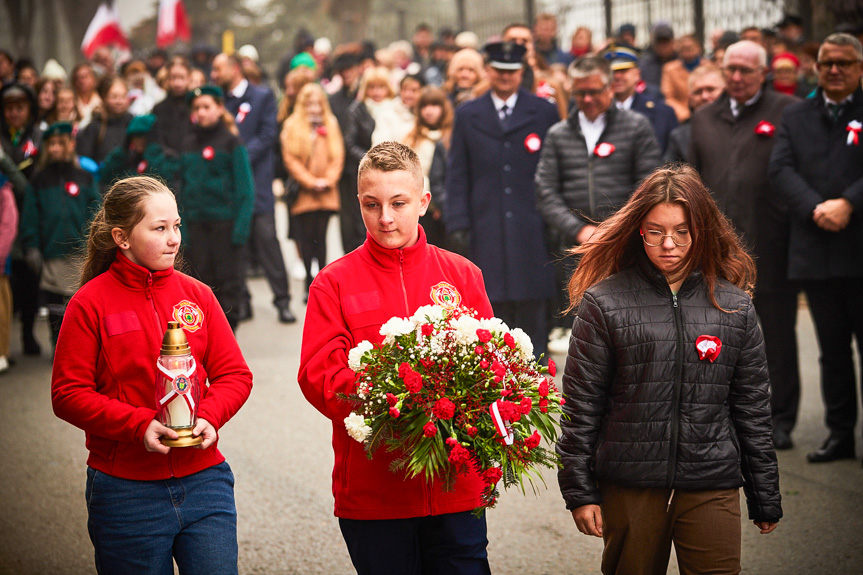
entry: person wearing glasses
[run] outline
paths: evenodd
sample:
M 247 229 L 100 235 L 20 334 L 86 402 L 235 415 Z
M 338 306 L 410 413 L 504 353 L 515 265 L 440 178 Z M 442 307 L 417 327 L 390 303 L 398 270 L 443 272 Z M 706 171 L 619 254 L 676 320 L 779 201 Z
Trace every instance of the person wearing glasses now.
M 820 448 L 806 455 L 809 462 L 818 463 L 856 457 L 854 432 L 858 413 L 857 381 L 853 359 L 852 337 L 857 340 L 858 352 L 863 351 L 863 208 L 863 91 L 860 84 L 863 71 L 863 50 L 859 41 L 849 34 L 839 33 L 827 37 L 819 49 L 817 64 L 819 83 L 815 96 L 791 105 L 784 111 L 769 165 L 770 180 L 790 211 L 789 279 L 798 282 L 806 294 L 820 349 L 821 384 L 829 436 Z
M 764 336 L 770 374 L 774 443 L 777 449 L 793 449 L 791 434 L 797 421 L 800 393 L 797 343 L 795 331 L 798 303 L 798 287 L 787 279 L 789 230 L 788 205 L 770 184 L 768 166 L 783 110 L 798 99 L 767 88 L 764 83 L 768 70 L 766 51 L 760 44 L 744 40 L 731 45 L 725 52 L 722 71 L 726 85 L 724 93 L 712 104 L 693 114 L 688 160 L 699 172 L 722 212 L 729 218 L 756 261 L 758 279 L 754 299 Z
M 585 56 L 570 64 L 569 73 L 573 83 L 572 92 L 577 106 L 566 120 L 561 121 L 550 128 L 540 155 L 536 176 L 537 207 L 552 235 L 551 247 L 555 255 L 556 271 L 562 295 L 575 262 L 568 250 L 587 241 L 595 231 L 596 226 L 624 204 L 639 182 L 660 164 L 660 148 L 649 120 L 635 111 L 620 109 L 613 105 L 612 74 L 609 62 L 601 56 Z M 561 300 L 555 310 L 557 332 L 569 329 L 573 319 L 559 313 L 567 304 Z M 553 335 L 550 350 L 565 354 L 568 339 L 564 331 Z
M 573 250 L 581 260 L 569 284 L 570 310 L 577 310 L 562 383 L 566 400 L 557 450 L 562 464 L 558 477 L 561 492 L 580 532 L 604 539 L 602 573 L 665 574 L 673 542 L 681 574 L 741 572 L 741 516 L 739 488 L 743 487 L 750 519 L 763 535 L 774 531 L 782 515 L 777 458 L 772 444 L 769 380 L 763 340 L 751 298 L 756 265 L 692 167 L 680 164 L 659 168 L 641 183 L 628 203 L 602 223 L 590 239 Z

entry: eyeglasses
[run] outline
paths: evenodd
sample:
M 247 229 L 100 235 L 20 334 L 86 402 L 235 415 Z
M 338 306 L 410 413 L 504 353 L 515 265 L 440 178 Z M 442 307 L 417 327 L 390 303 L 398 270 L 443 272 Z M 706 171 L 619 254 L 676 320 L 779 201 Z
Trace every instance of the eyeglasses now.
M 576 98 L 582 99 L 586 97 L 586 96 L 590 96 L 594 98 L 604 93 L 608 87 L 600 89 L 582 90 L 574 90 L 572 95 Z
M 692 244 L 692 238 L 688 230 L 685 229 L 676 230 L 670 234 L 664 234 L 658 230 L 639 230 L 645 244 L 652 247 L 658 247 L 662 245 L 666 237 L 670 237 L 675 245 L 679 247 L 684 247 Z
M 839 71 L 846 72 L 854 65 L 860 63 L 860 60 L 831 60 L 829 61 L 820 61 L 816 62 L 817 68 L 822 71 L 827 71 L 831 70 L 835 65 Z
M 752 75 L 760 71 L 763 67 L 752 68 L 740 66 L 733 65 L 729 65 L 722 68 L 729 76 L 733 76 L 735 72 L 739 72 L 741 76 L 747 76 Z

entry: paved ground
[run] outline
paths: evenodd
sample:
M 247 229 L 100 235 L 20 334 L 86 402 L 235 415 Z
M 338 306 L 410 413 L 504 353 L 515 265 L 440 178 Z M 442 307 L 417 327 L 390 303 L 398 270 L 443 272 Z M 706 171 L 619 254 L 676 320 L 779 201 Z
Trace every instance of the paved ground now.
M 293 307 L 301 319 L 295 326 L 278 324 L 265 281 L 257 278 L 251 281 L 256 318 L 240 327 L 238 338 L 256 379 L 250 401 L 222 431 L 220 445 L 236 475 L 236 496 L 239 513 L 240 572 L 246 574 L 348 574 L 353 572 L 332 511 L 330 424 L 304 401 L 296 382 L 302 326 L 302 296 L 296 297 Z M 92 548 L 87 535 L 84 493 L 86 452 L 83 432 L 52 416 L 49 393 L 51 362 L 46 358 L 19 358 L 16 366 L 0 379 L 0 575 L 84 574 L 93 572 Z M 794 434 L 796 449 L 780 453 L 781 485 L 785 516 L 775 533 L 764 537 L 746 520 L 743 527 L 743 573 L 758 574 L 806 575 L 863 573 L 863 471 L 860 460 L 810 466 L 804 454 L 818 446 L 826 434 L 818 389 L 817 354 L 809 313 L 802 310 L 799 323 L 803 392 L 800 422 Z M 561 500 L 553 473 L 545 474 L 549 488 L 536 494 L 505 493 L 499 506 L 489 513 L 489 552 L 493 573 L 534 575 L 599 573 L 601 541 L 579 534 Z M 39 338 L 47 342 L 47 328 L 41 321 Z M 13 337 L 13 356 L 19 355 L 18 341 Z M 294 294 L 300 294 L 301 282 L 293 281 Z M 677 573 L 673 560 L 668 573 Z

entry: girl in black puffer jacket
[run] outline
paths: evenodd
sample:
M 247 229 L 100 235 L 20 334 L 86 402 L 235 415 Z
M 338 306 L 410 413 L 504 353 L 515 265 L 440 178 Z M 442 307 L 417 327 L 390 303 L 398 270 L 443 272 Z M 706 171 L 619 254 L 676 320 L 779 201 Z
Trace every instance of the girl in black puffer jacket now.
M 743 485 L 750 518 L 765 534 L 772 531 L 782 516 L 777 465 L 772 438 L 768 374 L 764 346 L 750 294 L 755 278 L 754 264 L 692 167 L 660 168 L 647 178 L 624 207 L 598 227 L 592 239 L 574 250 L 582 257 L 569 285 L 571 306 L 577 310 L 563 382 L 566 404 L 558 450 L 564 465 L 558 476 L 562 494 L 581 532 L 605 538 L 602 573 L 665 573 L 673 541 L 682 573 L 738 573 L 740 569 L 740 513 L 738 489 Z

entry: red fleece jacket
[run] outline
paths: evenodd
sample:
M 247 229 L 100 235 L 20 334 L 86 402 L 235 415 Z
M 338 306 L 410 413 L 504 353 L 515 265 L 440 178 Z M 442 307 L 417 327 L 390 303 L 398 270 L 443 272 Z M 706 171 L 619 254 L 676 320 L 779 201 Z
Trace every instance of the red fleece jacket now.
M 352 393 L 355 389 L 355 375 L 348 365 L 348 352 L 363 340 L 381 343 L 380 327 L 393 316 L 410 317 L 420 306 L 436 304 L 431 295 L 448 285 L 460 294 L 460 305 L 474 308 L 483 319 L 493 315 L 480 270 L 466 259 L 428 244 L 422 227 L 415 246 L 401 250 L 384 249 L 369 236 L 361 247 L 326 267 L 319 273 L 311 287 L 305 321 L 298 381 L 307 400 L 332 421 L 335 458 L 333 477 L 336 516 L 349 519 L 397 519 L 466 511 L 477 506 L 483 485 L 476 473 L 458 477 L 453 490 L 448 492 L 438 483 L 427 483 L 420 478 L 409 479 L 388 469 L 395 456 L 382 449 L 369 461 L 362 445 L 348 436 L 342 420 L 352 411 L 349 403 L 337 397 L 337 393 Z
M 225 461 L 215 444 L 207 449 L 173 448 L 167 456 L 146 451 L 142 442 L 145 430 L 156 415 L 156 362 L 168 321 L 181 321 L 197 364 L 197 378 L 202 387 L 198 413 L 218 430 L 234 415 L 248 398 L 252 385 L 252 375 L 216 298 L 207 286 L 173 269 L 153 272 L 135 264 L 119 252 L 110 269 L 83 285 L 68 304 L 56 348 L 52 379 L 52 399 L 55 415 L 86 431 L 89 466 L 116 477 L 139 480 L 154 480 L 186 476 Z

